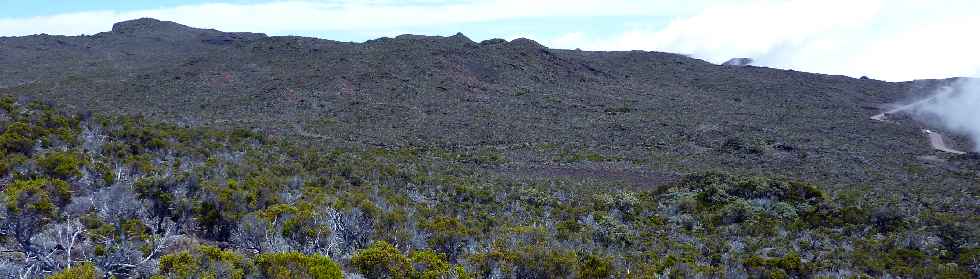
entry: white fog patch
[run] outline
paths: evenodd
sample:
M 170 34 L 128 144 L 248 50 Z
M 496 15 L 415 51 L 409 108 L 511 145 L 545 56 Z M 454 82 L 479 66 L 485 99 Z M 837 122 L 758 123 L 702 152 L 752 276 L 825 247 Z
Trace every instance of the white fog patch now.
M 928 100 L 915 107 L 915 112 L 920 118 L 925 117 L 938 120 L 943 127 L 953 132 L 959 133 L 970 137 L 974 144 L 974 151 L 980 151 L 980 79 L 962 78 L 949 85 L 941 88 Z

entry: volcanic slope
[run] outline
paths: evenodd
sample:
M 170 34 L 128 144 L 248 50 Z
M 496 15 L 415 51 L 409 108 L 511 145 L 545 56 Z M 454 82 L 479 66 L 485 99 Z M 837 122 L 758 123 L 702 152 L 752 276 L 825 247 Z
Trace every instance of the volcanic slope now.
M 42 35 L 0 38 L 0 93 L 49 102 L 81 111 L 135 115 L 191 126 L 243 127 L 286 136 L 294 136 L 320 144 L 352 146 L 406 146 L 469 150 L 495 158 L 481 168 L 519 176 L 563 176 L 620 179 L 636 186 L 655 186 L 681 174 L 711 169 L 742 173 L 773 174 L 817 182 L 832 188 L 853 187 L 961 190 L 976 193 L 977 175 L 966 175 L 916 158 L 936 153 L 923 139 L 916 124 L 895 125 L 867 119 L 882 105 L 929 92 L 936 82 L 895 83 L 749 66 L 741 67 L 722 66 L 676 54 L 653 52 L 598 52 L 549 49 L 529 39 L 473 41 L 463 35 L 440 37 L 407 35 L 354 43 L 299 37 L 282 37 L 199 29 L 152 19 L 140 19 L 116 24 L 109 32 L 77 37 Z

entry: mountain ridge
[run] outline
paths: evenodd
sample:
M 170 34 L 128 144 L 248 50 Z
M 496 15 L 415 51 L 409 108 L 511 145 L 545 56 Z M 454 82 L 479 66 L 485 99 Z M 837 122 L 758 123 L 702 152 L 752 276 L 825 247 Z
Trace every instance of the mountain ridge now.
M 626 162 L 625 171 L 685 172 L 706 167 L 756 172 L 790 166 L 780 174 L 814 180 L 828 179 L 845 186 L 866 181 L 894 183 L 895 178 L 864 171 L 862 165 L 873 161 L 893 173 L 908 164 L 921 164 L 914 157 L 932 152 L 922 141 L 914 124 L 893 126 L 867 121 L 876 111 L 868 109 L 930 92 L 941 80 L 896 83 L 750 66 L 727 67 L 677 54 L 639 51 L 608 52 L 550 49 L 530 39 L 472 41 L 462 33 L 447 37 L 406 35 L 354 43 L 303 37 L 221 32 L 150 19 L 139 19 L 116 24 L 112 31 L 91 36 L 65 37 L 35 36 L 0 39 L 0 87 L 0 93 L 36 98 L 82 110 L 143 116 L 184 125 L 242 127 L 286 136 L 323 135 L 328 144 L 382 146 L 438 146 L 468 149 L 492 147 L 513 160 L 511 169 L 558 164 L 564 152 L 598 153 L 610 161 Z M 586 164 L 589 171 L 602 167 Z M 731 150 L 731 143 L 745 146 Z

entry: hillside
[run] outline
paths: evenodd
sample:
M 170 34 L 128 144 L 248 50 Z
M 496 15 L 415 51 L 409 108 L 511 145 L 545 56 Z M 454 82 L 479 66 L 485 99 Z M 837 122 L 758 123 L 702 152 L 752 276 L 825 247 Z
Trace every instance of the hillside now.
M 528 39 L 473 41 L 463 35 L 440 37 L 405 35 L 359 43 L 198 29 L 148 18 L 118 23 L 110 31 L 89 36 L 0 37 L 0 95 L 13 96 L 3 117 L 5 133 L 18 121 L 45 129 L 73 131 L 53 138 L 54 131 L 22 135 L 38 145 L 5 147 L 4 189 L 48 187 L 50 177 L 68 184 L 76 197 L 94 197 L 141 181 L 153 191 L 129 193 L 145 210 L 120 217 L 102 212 L 67 213 L 68 201 L 55 202 L 58 222 L 80 219 L 90 233 L 116 222 L 139 220 L 140 236 L 119 226 L 117 236 L 101 236 L 106 245 L 152 246 L 166 237 L 182 237 L 179 244 L 197 258 L 203 248 L 246 254 L 253 272 L 263 273 L 261 254 L 290 251 L 326 255 L 345 272 L 371 273 L 351 259 L 363 249 L 388 249 L 376 239 L 394 243 L 398 253 L 436 251 L 456 275 L 536 277 L 565 273 L 584 279 L 587 266 L 608 266 L 608 275 L 653 274 L 791 276 L 871 274 L 917 277 L 938 272 L 976 276 L 980 179 L 976 154 L 954 155 L 934 151 L 921 131 L 924 124 L 899 116 L 892 121 L 869 120 L 887 105 L 927 94 L 946 81 L 887 82 L 749 66 L 722 66 L 676 54 L 653 52 L 598 52 L 550 49 Z M 124 268 L 96 259 L 97 270 L 124 275 L 153 274 L 162 254 L 181 250 L 168 243 L 168 248 L 134 263 L 139 256 L 123 255 Z M 55 151 L 79 153 L 80 173 L 56 174 L 39 163 Z M 332 241 L 304 247 L 315 239 L 287 228 L 296 225 L 322 226 Z M 243 230 L 259 230 L 253 225 L 279 233 L 276 239 L 241 239 Z M 30 246 L 31 240 L 4 230 L 6 246 Z M 41 115 L 64 115 L 78 121 L 51 127 Z M 97 172 L 99 164 L 128 179 L 118 183 Z M 65 266 L 61 263 L 42 266 L 47 273 Z M 972 144 L 953 136 L 954 147 Z M 848 255 L 828 257 L 847 246 Z M 555 266 L 527 264 L 554 260 Z M 875 263 L 881 252 L 892 257 Z

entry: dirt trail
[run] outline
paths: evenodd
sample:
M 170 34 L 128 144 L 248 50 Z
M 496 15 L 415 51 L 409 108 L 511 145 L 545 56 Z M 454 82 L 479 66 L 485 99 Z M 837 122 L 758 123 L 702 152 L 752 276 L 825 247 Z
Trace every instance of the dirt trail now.
M 933 96 L 913 103 L 898 107 L 876 115 L 869 117 L 873 120 L 880 121 L 885 121 L 888 115 L 898 113 L 915 107 L 930 101 L 942 95 L 944 95 L 941 93 Z
M 950 147 L 946 144 L 944 136 L 931 130 L 923 130 L 928 136 L 931 147 L 936 150 L 959 155 L 966 154 L 966 152 L 960 151 Z M 895 114 L 915 107 L 930 101 L 943 95 L 944 94 L 940 93 L 928 98 L 906 105 L 892 109 L 882 113 L 870 117 L 870 119 L 877 121 L 886 121 L 888 115 Z
M 949 153 L 961 155 L 967 153 L 957 150 L 953 149 L 946 145 L 944 137 L 940 134 L 927 130 L 923 131 L 928 134 L 930 143 L 933 148 L 937 150 Z

